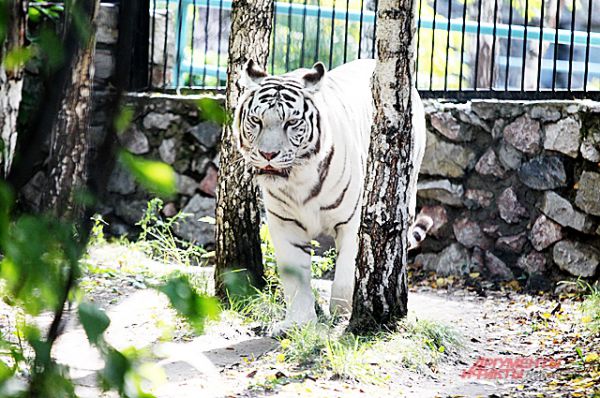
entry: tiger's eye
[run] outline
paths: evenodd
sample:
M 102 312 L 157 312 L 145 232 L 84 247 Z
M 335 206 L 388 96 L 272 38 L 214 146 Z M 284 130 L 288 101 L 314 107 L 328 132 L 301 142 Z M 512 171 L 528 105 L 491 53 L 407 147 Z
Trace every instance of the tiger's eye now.
M 261 119 L 255 116 L 250 116 L 249 119 L 252 123 L 260 125 L 261 123 Z
M 286 130 L 291 127 L 293 127 L 299 125 L 302 121 L 302 119 L 290 119 L 284 123 L 284 129 Z

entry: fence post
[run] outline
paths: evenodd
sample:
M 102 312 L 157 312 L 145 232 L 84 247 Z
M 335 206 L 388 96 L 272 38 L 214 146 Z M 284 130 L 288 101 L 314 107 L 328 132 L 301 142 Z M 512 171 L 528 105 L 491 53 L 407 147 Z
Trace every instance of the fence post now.
M 117 85 L 133 91 L 149 88 L 149 35 L 150 21 L 149 14 L 150 0 L 121 0 L 119 6 L 119 36 L 117 50 L 117 59 L 115 79 L 118 79 Z

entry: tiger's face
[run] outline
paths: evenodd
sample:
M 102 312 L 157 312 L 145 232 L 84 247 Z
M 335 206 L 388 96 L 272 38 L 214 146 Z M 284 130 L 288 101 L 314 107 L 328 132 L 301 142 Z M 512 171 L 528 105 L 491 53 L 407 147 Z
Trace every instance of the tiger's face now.
M 236 110 L 233 127 L 234 136 L 239 150 L 247 163 L 251 165 L 259 176 L 287 177 L 294 166 L 309 157 L 319 149 L 319 141 L 320 115 L 313 101 L 313 95 L 317 90 L 326 70 L 321 63 L 316 64 L 312 70 L 301 70 L 280 76 L 271 76 L 256 67 L 250 60 L 243 69 L 239 84 L 245 91 Z

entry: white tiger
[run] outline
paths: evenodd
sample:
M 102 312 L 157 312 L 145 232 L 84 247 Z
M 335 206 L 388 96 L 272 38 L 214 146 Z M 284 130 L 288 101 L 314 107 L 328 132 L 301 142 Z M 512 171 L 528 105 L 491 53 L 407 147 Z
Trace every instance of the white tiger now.
M 374 108 L 370 82 L 375 66 L 375 60 L 358 60 L 341 66 L 327 73 L 322 63 L 316 63 L 312 69 L 301 69 L 279 76 L 270 76 L 249 60 L 238 83 L 244 90 L 234 115 L 233 130 L 236 145 L 247 163 L 255 168 L 258 183 L 262 190 L 267 217 L 287 307 L 286 319 L 275 327 L 275 334 L 297 324 L 303 324 L 316 319 L 313 293 L 311 289 L 310 241 L 322 233 L 334 237 L 338 254 L 331 297 L 331 311 L 349 312 L 352 302 L 364 179 Z M 414 219 L 416 203 L 416 183 L 425 147 L 425 123 L 423 106 L 415 89 L 412 102 L 414 135 L 414 147 L 413 152 L 414 172 L 410 180 L 413 194 L 410 201 L 410 215 Z M 432 223 L 430 217 L 419 217 L 409 231 L 410 246 L 415 248 L 424 238 Z

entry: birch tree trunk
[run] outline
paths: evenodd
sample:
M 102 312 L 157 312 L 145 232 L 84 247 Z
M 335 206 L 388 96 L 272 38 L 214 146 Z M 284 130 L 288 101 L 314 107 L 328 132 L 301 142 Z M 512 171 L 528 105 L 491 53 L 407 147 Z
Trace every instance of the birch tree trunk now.
M 216 217 L 216 268 L 215 272 L 216 292 L 221 298 L 226 296 L 226 283 L 231 275 L 244 275 L 239 273 L 232 274 L 231 271 L 245 270 L 252 285 L 259 288 L 264 285 L 262 260 L 259 231 L 260 225 L 260 215 L 257 200 L 258 190 L 253 181 L 253 173 L 244 166 L 243 161 L 233 143 L 231 127 L 225 127 L 221 138 L 220 159 L 220 170 L 218 179 Z M 235 109 L 240 93 L 240 88 L 237 84 L 241 70 L 247 60 L 252 59 L 264 69 L 267 61 L 272 24 L 273 0 L 239 0 L 233 2 L 231 17 L 231 31 L 229 43 L 229 55 L 226 106 L 229 111 Z
M 90 119 L 91 101 L 94 67 L 93 63 L 95 50 L 95 22 L 98 11 L 99 0 L 80 0 L 71 3 L 71 7 L 78 7 L 78 10 L 66 10 L 63 39 L 67 54 L 72 54 L 64 68 L 65 77 L 61 83 L 64 95 L 60 103 L 59 110 L 51 131 L 50 150 L 48 162 L 48 182 L 42 201 L 42 208 L 58 217 L 80 220 L 83 210 L 83 204 L 79 202 L 78 197 L 86 187 L 87 172 L 88 130 Z M 82 22 L 87 26 L 83 29 L 75 24 Z M 82 20 L 75 21 L 75 17 Z
M 4 37 L 0 37 L 0 136 L 1 140 L 0 163 L 0 177 L 4 178 L 8 175 L 13 159 L 17 137 L 16 125 L 20 102 L 23 79 L 23 69 L 21 65 L 17 65 L 13 68 L 7 69 L 5 63 L 6 55 L 24 46 L 27 2 L 23 0 L 0 0 L 0 6 L 6 18 Z
M 407 315 L 407 279 L 406 270 L 408 241 L 407 234 L 409 223 L 409 179 L 413 166 L 410 161 L 413 148 L 411 94 L 414 86 L 415 34 L 414 14 L 415 2 L 411 0 L 380 0 L 379 4 L 376 37 L 378 56 L 372 85 L 376 112 L 371 133 L 371 143 L 368 157 L 359 241 L 359 248 L 352 317 L 350 321 L 350 330 L 361 332 L 374 330 L 384 326 L 392 327 L 395 321 Z

